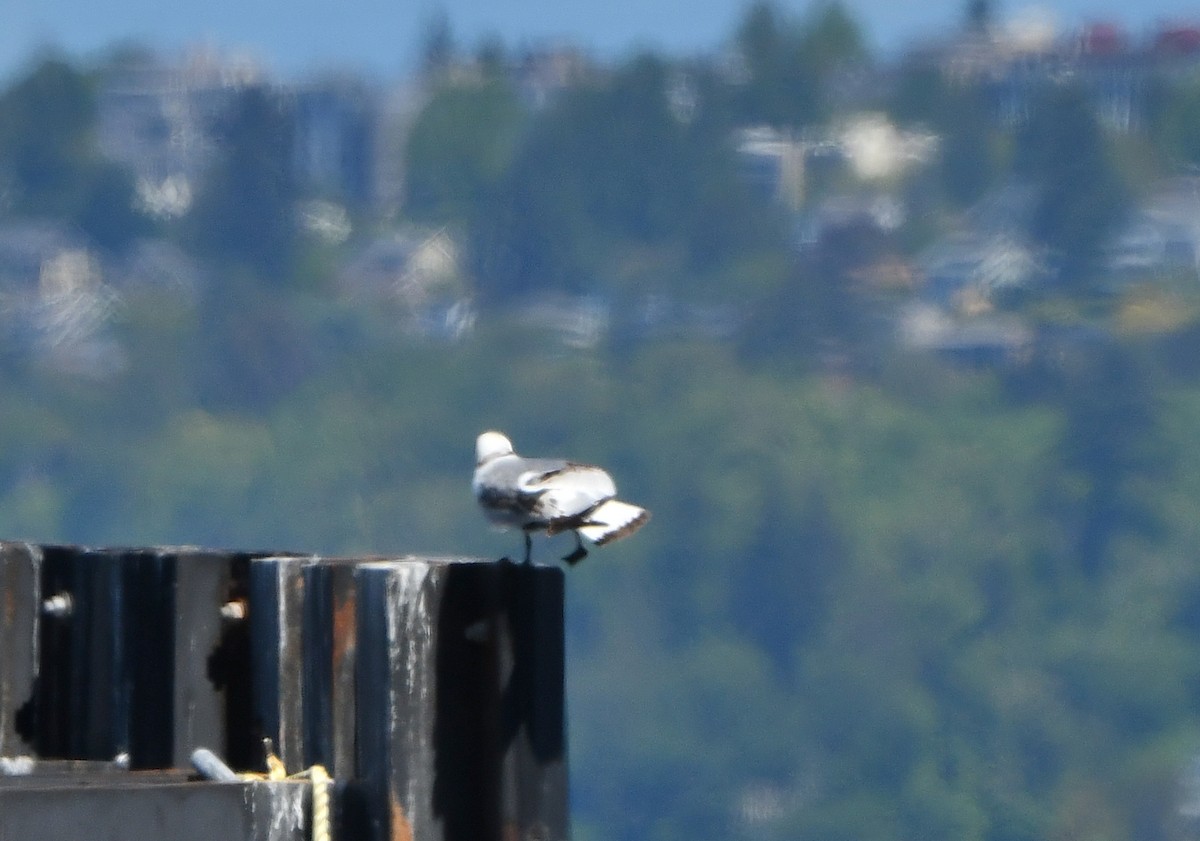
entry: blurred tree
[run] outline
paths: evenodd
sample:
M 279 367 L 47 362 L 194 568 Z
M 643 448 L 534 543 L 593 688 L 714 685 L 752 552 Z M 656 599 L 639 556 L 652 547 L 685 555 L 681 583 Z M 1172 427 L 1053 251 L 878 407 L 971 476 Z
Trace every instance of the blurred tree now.
M 421 71 L 426 81 L 436 83 L 442 80 L 453 66 L 457 56 L 457 46 L 449 16 L 442 10 L 435 14 L 427 21 L 421 40 Z
M 965 7 L 965 27 L 967 32 L 978 35 L 986 35 L 992 27 L 995 15 L 992 0 L 967 0 Z
M 762 241 L 766 225 L 758 226 L 744 186 L 737 180 L 726 136 L 714 132 L 708 123 L 682 120 L 669 102 L 670 68 L 655 56 L 641 56 L 620 67 L 610 79 L 563 90 L 556 103 L 536 117 L 499 189 L 481 206 L 472 224 L 473 259 L 486 296 L 491 300 L 536 289 L 556 289 L 573 292 L 596 291 L 602 265 L 630 246 L 697 246 L 707 268 Z
M 1068 376 L 1062 377 L 1058 391 L 1066 420 L 1061 444 L 1065 487 L 1073 490 L 1058 508 L 1069 520 L 1069 532 L 1074 534 L 1074 551 L 1079 570 L 1093 576 L 1110 567 L 1113 543 L 1122 538 L 1155 538 L 1161 527 L 1161 519 L 1152 503 L 1142 491 L 1148 479 L 1163 480 L 1168 467 L 1158 422 L 1160 412 L 1154 374 L 1128 349 L 1106 343 L 1095 348 L 1088 358 L 1078 358 Z
M 820 119 L 820 94 L 815 67 L 805 60 L 801 46 L 801 37 L 792 23 L 781 19 L 775 6 L 767 2 L 759 2 L 750 7 L 739 28 L 736 38 L 738 56 L 744 68 L 746 79 L 735 82 L 739 89 L 735 95 L 735 119 L 744 124 L 767 124 L 779 127 L 794 127 L 812 124 Z
M 196 399 L 206 410 L 217 412 L 236 412 L 261 416 L 305 381 L 315 364 L 311 331 L 305 329 L 296 312 L 297 301 L 279 290 L 264 286 L 257 275 L 235 267 L 224 270 L 220 280 L 212 283 L 200 303 L 199 317 L 200 325 L 195 363 Z
M 1100 290 L 1094 274 L 1102 257 L 1102 247 L 1130 209 L 1131 194 L 1110 162 L 1105 135 L 1083 89 L 1073 85 L 1051 85 L 1035 98 L 1029 120 L 1019 134 L 1015 162 L 1016 173 L 1029 179 L 1040 191 L 1028 231 L 1035 240 L 1049 249 L 1066 287 L 1078 295 L 1093 296 Z
M 422 111 L 411 131 L 406 148 L 406 213 L 420 220 L 435 223 L 462 223 L 470 219 L 487 200 L 509 170 L 526 117 L 510 85 L 499 79 L 479 83 L 446 85 L 441 87 Z
M 82 191 L 78 175 L 91 165 L 93 157 L 90 132 L 95 118 L 95 101 L 85 76 L 64 60 L 52 59 L 43 62 L 0 96 L 0 160 L 7 193 L 15 199 L 17 207 L 30 214 L 66 214 L 79 205 Z
M 886 104 L 889 113 L 896 121 L 904 123 L 923 123 L 931 127 L 944 128 L 942 121 L 944 114 L 942 107 L 947 85 L 939 65 L 920 56 L 910 56 L 901 60 L 898 69 L 896 83 Z
M 480 73 L 485 80 L 500 80 L 505 78 L 508 68 L 509 56 L 503 40 L 494 35 L 483 38 L 478 44 L 475 51 L 475 61 Z
M 734 118 L 741 124 L 766 124 L 781 128 L 801 127 L 821 122 L 828 116 L 825 86 L 837 71 L 849 65 L 862 62 L 868 58 L 861 32 L 857 24 L 839 2 L 818 3 L 804 20 L 798 22 L 781 16 L 773 2 L 757 2 L 747 10 L 735 37 L 742 78 L 734 78 Z
M 808 644 L 817 637 L 831 611 L 834 583 L 846 564 L 847 552 L 843 535 L 819 489 L 810 490 L 808 499 L 798 506 L 785 498 L 785 489 L 768 486 L 755 543 L 747 549 L 755 560 L 754 573 L 738 576 L 729 595 L 733 615 L 738 626 L 763 654 L 770 658 L 779 674 L 792 678 L 796 646 Z M 794 552 L 780 552 L 782 546 L 795 546 Z
M 1168 171 L 1176 171 L 1183 167 L 1194 167 L 1200 165 L 1200 80 L 1184 78 L 1168 83 L 1160 79 L 1152 81 L 1147 97 L 1149 105 L 1149 128 L 1157 149 L 1164 159 Z
M 294 205 L 297 195 L 292 149 L 292 124 L 285 99 L 263 86 L 252 86 L 238 91 L 216 129 L 221 143 L 219 157 L 198 188 L 195 204 L 187 220 L 191 243 L 196 252 L 211 265 L 223 270 L 239 267 L 250 269 L 259 281 L 279 288 L 287 284 L 294 264 L 296 241 Z
M 0 196 L 5 196 L 14 211 L 27 215 L 56 217 L 79 228 L 96 246 L 115 253 L 123 250 L 130 242 L 151 230 L 149 220 L 135 210 L 133 180 L 126 171 L 100 158 L 94 139 L 96 107 L 90 81 L 70 64 L 58 59 L 47 59 L 0 96 Z
M 114 253 L 122 253 L 136 238 L 152 233 L 153 226 L 149 218 L 137 211 L 134 203 L 135 187 L 132 175 L 122 167 L 106 162 L 99 162 L 92 167 L 85 194 L 74 216 L 77 224 L 90 237 L 92 242 L 101 248 Z
M 885 257 L 894 247 L 890 237 L 864 213 L 826 225 L 819 233 L 818 240 L 800 260 L 794 261 L 786 282 L 755 303 L 749 328 L 743 333 L 743 347 L 751 357 L 804 368 L 831 363 L 868 363 L 879 336 L 876 301 L 865 272 L 870 266 Z
M 1001 171 L 998 151 L 998 133 L 982 89 L 975 84 L 954 89 L 944 89 L 940 104 L 939 126 L 943 127 L 941 151 L 938 168 L 943 193 L 955 207 L 965 207 L 981 198 L 989 187 L 995 184 Z
M 198 188 L 195 205 L 183 224 L 193 250 L 209 268 L 200 296 L 196 394 L 208 410 L 264 412 L 301 381 L 310 357 L 294 319 L 294 299 L 288 295 L 297 277 L 296 188 L 292 150 L 292 124 L 287 103 L 278 93 L 259 85 L 238 90 L 216 128 L 221 143 L 219 155 Z
M 866 46 L 861 28 L 844 4 L 835 0 L 825 0 L 814 5 L 802 25 L 800 47 L 805 62 L 814 66 L 820 78 L 825 79 L 833 72 L 850 66 L 868 62 L 870 57 Z
M 936 64 L 915 57 L 902 64 L 897 84 L 886 107 L 898 122 L 923 124 L 941 136 L 937 171 L 940 194 L 954 207 L 964 207 L 981 198 L 987 188 L 997 181 L 1002 171 L 1000 131 L 992 114 L 985 89 L 978 81 L 968 80 L 949 82 Z

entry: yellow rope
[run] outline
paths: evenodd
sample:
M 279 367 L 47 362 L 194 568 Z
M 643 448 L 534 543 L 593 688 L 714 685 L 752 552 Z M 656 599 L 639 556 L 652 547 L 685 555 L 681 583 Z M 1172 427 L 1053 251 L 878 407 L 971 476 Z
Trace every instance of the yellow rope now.
M 312 841 L 332 841 L 332 825 L 330 805 L 330 797 L 331 779 L 322 765 L 313 765 L 308 772 L 312 785 Z
M 268 770 L 266 774 L 247 774 L 239 775 L 244 779 L 260 779 L 275 780 L 308 778 L 311 782 L 312 824 L 311 841 L 333 841 L 330 795 L 332 780 L 324 766 L 317 764 L 304 771 L 288 776 L 283 762 L 274 752 L 271 739 L 263 739 L 266 763 Z

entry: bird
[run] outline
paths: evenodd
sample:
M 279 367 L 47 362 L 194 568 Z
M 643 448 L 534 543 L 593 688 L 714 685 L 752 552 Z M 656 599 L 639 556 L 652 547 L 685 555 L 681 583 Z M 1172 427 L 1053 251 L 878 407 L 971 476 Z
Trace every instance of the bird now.
M 650 519 L 647 509 L 616 499 L 615 483 L 609 473 L 599 467 L 556 458 L 526 458 L 517 454 L 509 438 L 495 430 L 481 433 L 476 440 L 476 463 L 472 484 L 475 497 L 489 519 L 501 527 L 523 529 L 525 542 L 525 564 L 531 564 L 532 532 L 542 531 L 551 536 L 568 531 L 574 532 L 576 547 L 562 559 L 573 566 L 587 556 L 582 539 L 601 546 L 634 533 Z

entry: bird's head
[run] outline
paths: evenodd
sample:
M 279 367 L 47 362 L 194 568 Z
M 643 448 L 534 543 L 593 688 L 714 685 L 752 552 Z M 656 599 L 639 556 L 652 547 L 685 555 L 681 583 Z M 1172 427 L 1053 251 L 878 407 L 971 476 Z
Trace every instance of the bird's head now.
M 511 441 L 502 433 L 495 431 L 487 431 L 478 436 L 476 444 L 476 462 L 477 466 L 497 457 L 513 454 L 514 450 Z

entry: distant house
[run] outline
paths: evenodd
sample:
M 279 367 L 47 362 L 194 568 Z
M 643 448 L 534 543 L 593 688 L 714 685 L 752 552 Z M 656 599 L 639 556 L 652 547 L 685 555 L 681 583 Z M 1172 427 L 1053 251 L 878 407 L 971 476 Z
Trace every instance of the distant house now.
M 861 181 L 884 181 L 897 178 L 913 168 L 926 165 L 933 160 L 938 148 L 938 137 L 930 132 L 901 129 L 880 113 L 862 112 L 845 119 L 836 129 L 835 140 L 841 150 L 853 175 Z
M 1027 286 L 1045 277 L 1047 270 L 1034 251 L 1021 239 L 1005 233 L 987 234 L 963 232 L 942 239 L 923 253 L 918 260 L 918 269 L 923 279 L 921 297 L 923 301 L 953 312 L 979 311 L 990 308 L 990 304 L 999 293 Z
M 103 282 L 103 271 L 99 258 L 63 229 L 50 223 L 27 222 L 0 227 L 0 333 L 58 367 L 91 375 L 103 375 L 121 366 L 121 354 L 105 329 L 119 297 L 114 289 Z
M 17 222 L 0 226 L 0 295 L 35 294 L 44 265 L 58 255 L 82 248 L 82 241 L 70 235 L 62 226 L 47 222 L 35 221 Z
M 938 137 L 928 132 L 901 129 L 877 112 L 861 112 L 848 117 L 823 134 L 792 134 L 764 126 L 745 127 L 737 132 L 735 145 L 744 178 L 761 194 L 796 212 L 809 200 L 808 181 L 813 170 L 822 171 L 833 169 L 846 173 L 860 182 L 878 185 L 896 179 L 914 168 L 928 164 L 937 152 Z
M 899 341 L 906 347 L 932 352 L 956 361 L 976 365 L 995 365 L 1024 361 L 1033 352 L 1036 335 L 1023 319 L 1013 314 L 992 313 L 967 317 L 949 314 L 935 306 L 916 303 L 902 309 L 898 323 Z
M 130 56 L 106 70 L 98 94 L 97 140 L 103 155 L 127 167 L 135 176 L 143 208 L 156 216 L 180 216 L 189 209 L 198 177 L 215 161 L 220 146 L 217 131 L 220 120 L 245 86 L 264 83 L 265 76 L 255 62 L 201 50 L 176 61 L 165 61 L 152 54 Z M 341 201 L 353 206 L 367 206 L 381 197 L 377 188 L 377 134 L 381 111 L 380 98 L 360 81 L 336 78 L 278 89 L 286 98 L 294 125 L 294 163 L 300 189 L 308 194 Z
M 1200 272 L 1200 178 L 1175 179 L 1162 185 L 1140 206 L 1124 229 L 1119 232 L 1107 249 L 1107 265 L 1117 280 L 1135 279 L 1141 275 L 1182 270 Z
M 525 326 L 538 335 L 550 336 L 569 347 L 580 349 L 595 348 L 610 330 L 612 318 L 611 308 L 605 301 L 594 296 L 543 295 L 528 301 L 518 307 L 519 318 Z
M 743 177 L 758 194 L 793 210 L 798 210 L 804 202 L 806 158 L 815 152 L 811 144 L 767 126 L 755 126 L 739 130 L 736 140 L 736 149 Z M 831 147 L 824 151 L 833 151 Z
M 97 96 L 97 142 L 104 156 L 127 167 L 135 176 L 144 208 L 159 215 L 179 216 L 189 208 L 197 177 L 214 161 L 218 146 L 214 133 L 218 118 L 229 108 L 240 86 L 259 78 L 261 73 L 250 61 L 227 61 L 210 52 L 199 52 L 171 65 L 150 54 L 131 57 L 107 69 Z
M 337 282 L 344 295 L 350 299 L 382 305 L 396 316 L 401 326 L 424 334 L 456 339 L 472 329 L 475 320 L 469 293 L 461 271 L 458 244 L 445 230 L 429 231 L 409 230 L 374 239 L 349 257 L 337 271 Z
M 1066 82 L 1081 87 L 1091 102 L 1098 118 L 1113 131 L 1130 132 L 1145 125 L 1149 106 L 1149 96 L 1157 78 L 1182 78 L 1194 73 L 1200 61 L 1200 26 L 1165 24 L 1142 39 L 1132 39 L 1122 26 L 1110 21 L 1095 21 L 1073 32 L 1061 31 L 1052 16 L 1034 6 L 1004 24 L 967 32 L 939 44 L 934 44 L 911 56 L 937 68 L 946 79 L 979 85 L 989 97 L 995 117 L 1007 126 L 1025 123 L 1037 98 L 1048 87 Z

